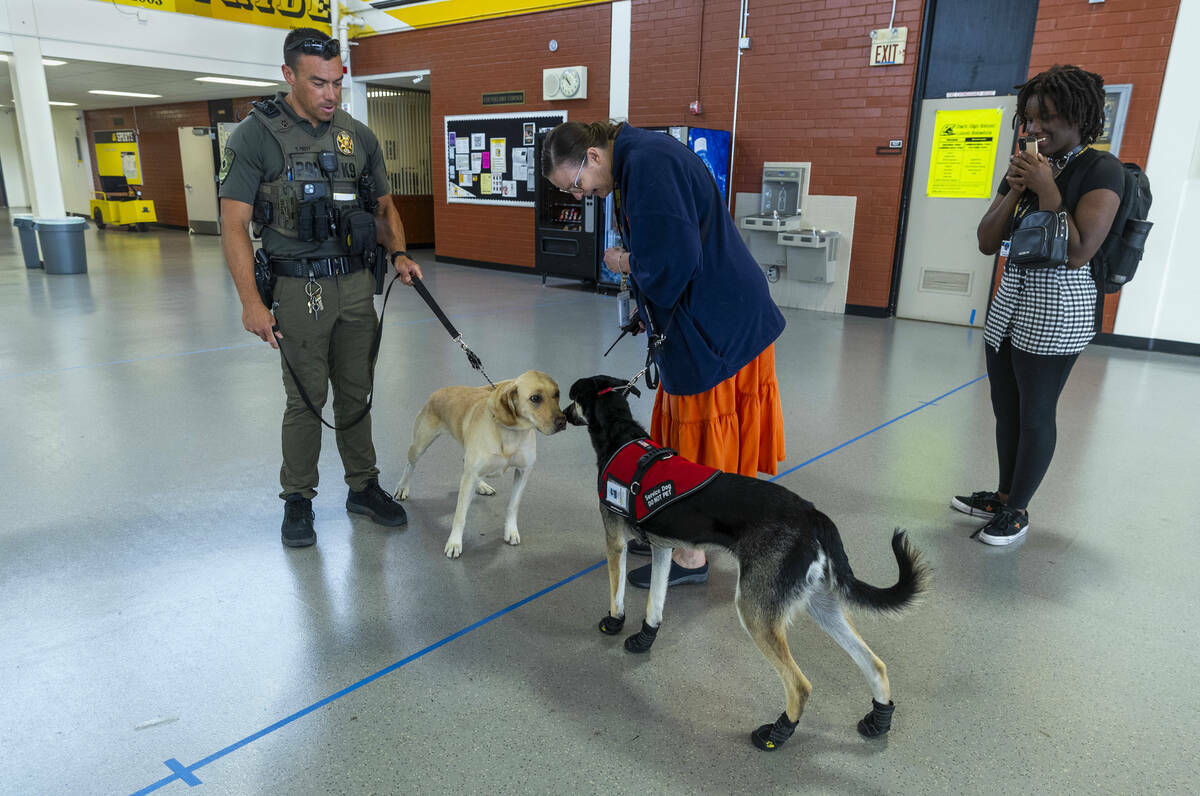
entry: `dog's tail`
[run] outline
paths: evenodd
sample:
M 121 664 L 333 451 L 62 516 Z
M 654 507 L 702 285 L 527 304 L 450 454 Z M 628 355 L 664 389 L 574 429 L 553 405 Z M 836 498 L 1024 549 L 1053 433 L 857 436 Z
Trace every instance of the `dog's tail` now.
M 898 612 L 910 606 L 928 587 L 929 569 L 922 563 L 920 553 L 911 546 L 903 529 L 895 528 L 891 544 L 899 569 L 899 578 L 895 585 L 887 588 L 877 587 L 856 579 L 846 562 L 844 572 L 836 572 L 843 595 L 851 602 L 860 606 L 883 612 Z

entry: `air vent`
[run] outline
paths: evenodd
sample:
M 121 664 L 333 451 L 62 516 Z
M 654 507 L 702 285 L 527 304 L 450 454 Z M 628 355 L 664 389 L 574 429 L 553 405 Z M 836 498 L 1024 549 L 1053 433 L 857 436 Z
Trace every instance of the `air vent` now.
M 920 290 L 924 291 L 965 295 L 970 295 L 972 272 L 967 272 L 927 269 L 922 269 L 922 274 Z

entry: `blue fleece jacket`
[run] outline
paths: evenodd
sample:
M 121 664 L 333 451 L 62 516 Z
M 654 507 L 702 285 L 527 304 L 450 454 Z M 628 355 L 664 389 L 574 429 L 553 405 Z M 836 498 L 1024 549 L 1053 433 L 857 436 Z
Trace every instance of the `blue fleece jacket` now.
M 708 170 L 699 157 L 668 135 L 625 125 L 620 131 L 613 146 L 614 186 L 620 190 L 620 223 L 630 254 L 630 269 L 643 319 L 648 309 L 656 327 L 666 335 L 657 359 L 664 391 L 677 395 L 692 395 L 708 391 L 752 361 L 778 337 L 786 323 L 769 294 L 766 279 L 741 238 Z

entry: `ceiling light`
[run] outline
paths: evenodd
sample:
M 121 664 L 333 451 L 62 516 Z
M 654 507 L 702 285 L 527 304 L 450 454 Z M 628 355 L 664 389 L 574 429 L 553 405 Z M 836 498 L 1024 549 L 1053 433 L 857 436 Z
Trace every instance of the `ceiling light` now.
M 48 105 L 57 106 L 77 106 L 77 103 L 72 102 L 56 101 L 49 101 Z
M 63 65 L 67 63 L 66 61 L 43 58 L 42 61 L 43 65 L 48 66 L 54 66 Z M 11 57 L 7 54 L 0 54 L 0 61 L 9 61 Z
M 90 94 L 143 98 L 159 98 L 163 95 L 155 94 L 107 90 L 88 90 Z
M 205 82 L 257 87 L 266 87 L 278 85 L 274 82 L 260 81 L 232 78 L 209 76 L 193 78 L 197 81 Z

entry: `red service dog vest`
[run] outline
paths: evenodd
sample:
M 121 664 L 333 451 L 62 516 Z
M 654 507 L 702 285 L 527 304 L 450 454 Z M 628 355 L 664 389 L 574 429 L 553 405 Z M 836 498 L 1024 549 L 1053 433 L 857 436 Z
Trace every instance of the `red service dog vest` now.
M 644 438 L 625 443 L 609 460 L 599 473 L 598 488 L 600 501 L 605 508 L 638 523 L 643 522 L 669 504 L 705 486 L 722 471 L 684 459 L 673 450 L 660 446 L 648 439 Z

